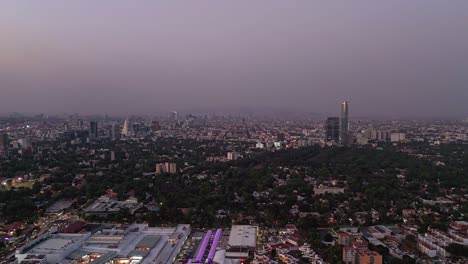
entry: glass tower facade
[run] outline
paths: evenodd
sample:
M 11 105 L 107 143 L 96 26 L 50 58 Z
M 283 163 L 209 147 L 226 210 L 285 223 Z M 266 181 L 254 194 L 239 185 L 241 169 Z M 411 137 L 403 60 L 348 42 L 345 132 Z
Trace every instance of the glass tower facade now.
M 348 103 L 347 101 L 343 101 L 341 105 L 340 127 L 340 142 L 342 145 L 346 145 L 350 142 L 348 142 L 349 138 L 349 132 L 348 113 Z

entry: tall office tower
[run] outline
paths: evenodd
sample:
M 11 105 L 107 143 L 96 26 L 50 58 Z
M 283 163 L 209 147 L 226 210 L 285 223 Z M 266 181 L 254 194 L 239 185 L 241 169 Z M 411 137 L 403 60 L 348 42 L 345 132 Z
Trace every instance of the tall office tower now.
M 4 134 L 0 134 L 0 156 L 5 156 L 8 152 L 9 141 L 8 134 L 6 133 L 2 133 Z
M 178 112 L 174 111 L 172 111 L 170 116 L 172 121 L 178 121 L 179 115 L 178 117 Z
M 116 140 L 120 138 L 120 129 L 118 125 L 114 124 L 112 124 L 110 134 L 112 140 Z
M 82 129 L 84 125 L 84 124 L 82 119 L 78 119 L 77 121 L 77 125 L 79 129 Z
M 134 135 L 139 135 L 140 133 L 141 124 L 139 123 L 135 123 L 131 125 L 131 130 Z
M 334 142 L 338 143 L 339 142 L 340 132 L 339 118 L 337 117 L 328 117 L 325 125 L 326 133 L 325 138 L 327 142 Z
M 90 140 L 97 139 L 98 137 L 98 125 L 97 121 L 91 121 L 89 127 L 89 138 Z
M 347 145 L 349 140 L 349 132 L 348 113 L 348 103 L 349 102 L 345 101 L 341 103 L 341 108 L 340 127 L 340 143 L 343 145 Z
M 121 133 L 122 137 L 128 137 L 130 132 L 130 123 L 128 118 L 127 118 L 124 123 L 124 125 Z

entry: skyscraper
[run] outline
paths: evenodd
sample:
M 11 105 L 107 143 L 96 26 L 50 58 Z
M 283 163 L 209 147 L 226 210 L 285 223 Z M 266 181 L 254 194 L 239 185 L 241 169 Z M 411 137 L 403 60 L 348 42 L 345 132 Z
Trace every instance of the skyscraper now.
M 89 138 L 90 140 L 97 139 L 98 137 L 98 125 L 97 121 L 91 121 L 89 127 Z
M 339 118 L 337 117 L 328 117 L 326 121 L 325 127 L 326 131 L 325 140 L 328 142 L 334 142 L 338 143 L 339 142 L 340 134 L 340 125 Z
M 127 137 L 129 136 L 130 124 L 129 119 L 127 118 L 124 123 L 124 124 L 121 135 L 123 136 L 121 137 Z
M 348 113 L 348 103 L 347 101 L 343 101 L 341 104 L 341 108 L 340 127 L 340 143 L 343 145 L 347 145 L 349 140 L 349 132 Z
M 118 125 L 116 124 L 112 124 L 110 134 L 112 140 L 116 140 L 120 138 L 120 129 Z
M 4 134 L 0 134 L 0 156 L 4 156 L 8 153 L 9 139 L 8 134 L 6 133 L 2 133 Z
M 171 117 L 170 115 L 172 121 L 178 121 L 178 112 L 176 111 L 172 111 L 171 113 Z

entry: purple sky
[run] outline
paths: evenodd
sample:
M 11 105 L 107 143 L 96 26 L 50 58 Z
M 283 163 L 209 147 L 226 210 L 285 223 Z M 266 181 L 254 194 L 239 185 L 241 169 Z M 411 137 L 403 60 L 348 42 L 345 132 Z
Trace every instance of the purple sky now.
M 206 108 L 215 109 L 235 109 L 240 107 L 297 109 L 321 113 L 338 113 L 340 101 L 350 100 L 350 115 L 421 116 L 463 116 L 468 114 L 468 0 L 316 1 L 305 0 L 291 1 L 278 0 L 194 1 L 159 0 L 155 1 L 85 0 L 74 1 L 52 0 L 13 0 L 0 2 L 0 113 L 17 112 L 66 112 L 124 114 L 131 113 L 152 113 L 165 110 Z

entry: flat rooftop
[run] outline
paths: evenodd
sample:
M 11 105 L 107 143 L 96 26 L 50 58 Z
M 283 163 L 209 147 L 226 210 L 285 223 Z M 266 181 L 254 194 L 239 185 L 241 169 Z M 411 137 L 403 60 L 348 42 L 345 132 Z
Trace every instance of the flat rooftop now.
M 64 248 L 68 245 L 74 242 L 72 241 L 74 240 L 68 239 L 56 238 L 58 239 L 50 239 L 40 244 L 36 247 L 36 250 L 41 251 L 54 251 L 59 250 Z
M 90 234 L 71 234 L 57 233 L 59 234 L 45 235 L 42 237 L 32 241 L 23 247 L 26 251 L 23 253 L 32 254 L 53 254 L 57 252 L 61 252 L 66 251 L 66 249 L 74 245 L 89 235 Z
M 256 238 L 257 228 L 253 226 L 247 225 L 235 225 L 231 227 L 231 232 L 229 237 L 228 246 L 233 247 L 256 247 Z
M 56 202 L 46 210 L 46 214 L 54 214 L 59 213 L 69 208 L 77 200 L 61 200 Z
M 91 233 L 81 234 L 73 234 L 57 233 L 43 236 L 33 243 L 28 244 L 23 252 L 17 252 L 17 258 L 20 254 L 23 258 L 25 254 L 60 255 L 64 262 L 62 263 L 69 263 L 87 258 L 93 254 L 102 255 L 91 263 L 96 264 L 106 263 L 117 258 L 122 259 L 125 261 L 133 259 L 141 260 L 141 264 L 150 263 L 172 263 L 184 244 L 190 232 L 190 225 L 180 225 L 173 227 L 150 227 L 146 224 L 132 224 L 130 225 L 108 225 L 103 229 L 91 235 Z

